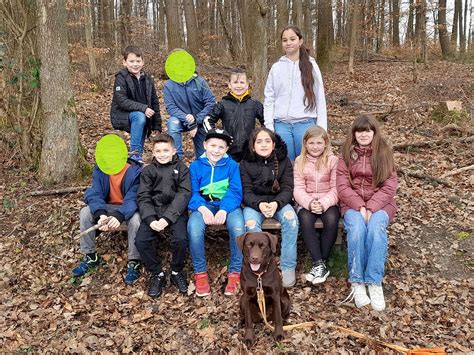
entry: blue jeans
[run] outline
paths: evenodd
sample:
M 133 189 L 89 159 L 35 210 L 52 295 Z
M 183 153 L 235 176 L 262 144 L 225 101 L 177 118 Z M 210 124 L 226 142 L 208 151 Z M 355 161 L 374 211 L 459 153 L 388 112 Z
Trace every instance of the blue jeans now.
M 280 222 L 281 226 L 281 234 L 282 236 L 281 247 L 280 266 L 282 271 L 291 270 L 295 270 L 297 263 L 297 237 L 299 225 L 297 216 L 292 206 L 287 204 L 275 212 L 273 219 L 274 218 Z M 259 211 L 257 211 L 249 207 L 245 207 L 243 211 L 245 222 L 246 232 L 258 232 L 262 230 L 261 225 L 265 218 L 263 214 Z M 252 220 L 256 222 L 254 226 L 248 226 L 248 221 Z M 289 214 L 293 214 L 291 218 L 287 218 Z
M 142 152 L 144 151 L 145 133 L 146 117 L 144 113 L 139 111 L 134 111 L 129 113 L 129 119 L 131 127 L 130 132 L 130 151 L 135 151 Z
M 349 209 L 344 215 L 344 226 L 347 233 L 348 251 L 348 259 L 349 281 L 352 283 L 363 283 L 377 285 L 381 286 L 384 273 L 384 266 L 388 248 L 387 227 L 389 223 L 389 218 L 386 212 L 382 210 L 373 213 L 367 224 L 359 211 Z
M 294 123 L 288 123 L 284 122 L 276 121 L 274 123 L 275 132 L 281 136 L 282 140 L 286 143 L 288 151 L 288 157 L 292 162 L 301 153 L 303 137 L 307 129 L 315 124 L 315 119 L 311 118 L 305 121 Z
M 190 130 L 188 128 L 184 127 L 180 120 L 175 117 L 170 117 L 167 122 L 168 133 L 174 140 L 175 146 L 177 153 L 178 157 L 182 159 L 184 154 L 183 152 L 182 137 L 182 132 L 187 132 Z M 202 155 L 204 151 L 203 143 L 205 139 L 206 133 L 202 125 L 198 125 L 198 129 L 195 136 L 193 138 L 194 147 L 196 156 L 196 159 Z
M 207 271 L 205 252 L 204 240 L 206 228 L 202 215 L 199 211 L 193 211 L 190 216 L 187 227 L 189 242 L 189 246 L 193 264 L 194 272 L 198 273 Z M 244 221 L 241 208 L 237 208 L 237 209 L 227 214 L 226 225 L 229 236 L 230 258 L 228 272 L 238 272 L 240 273 L 242 265 L 242 254 L 236 243 L 236 238 L 244 233 Z M 218 212 L 219 208 L 213 205 L 207 204 L 206 207 L 214 214 Z

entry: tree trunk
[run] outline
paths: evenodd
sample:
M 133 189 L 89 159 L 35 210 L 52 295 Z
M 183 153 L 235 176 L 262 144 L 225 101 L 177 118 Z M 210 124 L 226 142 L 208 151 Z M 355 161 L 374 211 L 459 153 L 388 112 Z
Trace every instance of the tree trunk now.
M 438 13 L 438 21 L 439 35 L 439 39 L 443 57 L 444 59 L 450 55 L 450 43 L 447 31 L 446 14 L 446 0 L 439 0 Z
M 166 17 L 166 13 L 164 0 L 156 0 L 158 3 L 158 11 L 159 31 L 158 36 L 159 40 L 160 41 L 158 42 L 163 44 L 163 51 L 165 48 L 168 52 L 169 50 L 169 46 L 167 40 L 167 36 Z
M 97 68 L 96 64 L 95 57 L 93 50 L 92 24 L 91 10 L 90 0 L 87 0 L 84 9 L 84 19 L 85 17 L 84 25 L 86 42 L 87 52 L 89 63 L 89 71 L 92 77 L 95 78 L 98 76 Z
M 414 1 L 416 0 L 410 0 L 409 9 L 408 19 L 407 23 L 407 27 L 406 38 L 405 37 L 406 42 L 409 42 L 413 40 L 414 36 L 413 28 L 414 22 Z
M 166 21 L 168 49 L 170 51 L 177 48 L 183 48 L 180 34 L 179 15 L 178 2 L 174 0 L 165 0 L 166 17 Z
M 120 26 L 121 40 L 122 48 L 124 48 L 131 43 L 131 23 L 130 19 L 132 8 L 132 0 L 121 0 L 120 15 Z
M 267 71 L 267 22 L 266 17 L 268 14 L 267 0 L 247 0 L 245 4 L 248 10 L 248 14 L 251 25 L 243 30 L 248 32 L 250 40 L 246 42 L 246 50 L 250 55 L 251 61 L 247 62 L 247 69 L 248 67 L 252 79 L 253 95 L 257 100 L 263 101 L 263 93 L 265 84 L 265 80 L 268 74 Z
M 464 15 L 464 19 L 463 21 L 460 17 L 460 22 L 463 22 L 462 30 L 460 33 L 460 52 L 463 53 L 466 51 L 466 42 L 467 22 L 467 18 L 468 2 L 469 1 L 465 0 Z
M 186 26 L 187 46 L 192 55 L 197 56 L 201 47 L 200 39 L 201 37 L 198 31 L 197 21 L 196 16 L 193 0 L 184 0 L 184 8 L 185 14 Z
M 277 0 L 276 4 L 277 8 L 277 26 L 276 30 L 275 47 L 277 49 L 281 48 L 281 33 L 283 29 L 284 28 L 288 25 L 289 17 L 289 8 L 287 2 L 287 0 Z
M 416 26 L 415 31 L 417 47 L 421 52 L 421 58 L 425 65 L 427 65 L 427 56 L 426 33 L 426 7 L 425 0 L 416 0 Z
M 379 17 L 378 31 L 376 51 L 380 53 L 383 49 L 384 44 L 385 28 L 385 0 L 380 0 Z
M 454 5 L 454 11 L 452 27 L 451 36 L 451 41 L 454 49 L 457 50 L 458 29 L 459 14 L 460 10 L 459 8 L 460 2 L 459 0 L 455 0 Z
M 330 1 L 325 1 L 319 6 L 318 13 L 318 20 L 317 43 L 317 60 L 318 64 L 322 71 L 327 71 L 330 67 L 330 36 L 332 35 L 330 32 L 330 22 L 332 22 L 332 7 Z
M 237 60 L 239 50 L 237 44 L 232 37 L 231 31 L 232 31 L 231 25 L 232 24 L 227 21 L 226 22 L 225 14 L 229 14 L 228 1 L 226 1 L 226 7 L 227 8 L 223 9 L 222 1 L 220 0 L 219 0 L 217 5 L 218 7 L 219 18 L 220 18 L 222 23 L 224 34 L 226 38 L 229 45 L 229 49 L 231 57 L 233 61 Z
M 392 0 L 392 13 L 393 23 L 392 42 L 393 46 L 398 47 L 400 46 L 399 24 L 400 16 L 400 7 L 399 0 Z
M 343 19 L 343 5 L 342 0 L 337 0 L 336 5 L 336 43 L 340 44 L 340 46 L 343 42 L 344 33 L 343 24 L 344 20 Z
M 291 19 L 292 17 L 292 23 L 295 24 L 298 28 L 302 29 L 303 25 L 303 17 L 302 0 L 297 0 L 292 2 L 292 14 Z
M 348 65 L 349 73 L 352 74 L 354 73 L 354 61 L 355 47 L 357 43 L 357 32 L 359 12 L 359 0 L 353 0 L 352 5 L 352 10 L 351 31 L 350 38 L 349 59 L 349 63 Z
M 44 117 L 43 138 L 39 174 L 40 181 L 46 185 L 59 183 L 76 177 L 78 172 L 78 154 L 79 148 L 77 120 L 75 110 L 73 91 L 70 81 L 66 18 L 67 14 L 65 0 L 58 0 L 54 2 L 46 0 L 38 0 L 38 41 L 41 64 L 40 78 L 41 84 L 41 99 Z

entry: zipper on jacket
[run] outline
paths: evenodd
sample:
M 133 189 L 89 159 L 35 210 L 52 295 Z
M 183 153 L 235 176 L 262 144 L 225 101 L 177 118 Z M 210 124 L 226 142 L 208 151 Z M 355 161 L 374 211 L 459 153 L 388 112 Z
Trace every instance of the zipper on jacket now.
M 214 166 L 213 164 L 209 162 L 211 166 L 211 170 L 210 185 L 210 190 L 209 197 L 212 202 L 214 201 L 212 197 L 213 187 L 213 182 L 214 170 Z
M 184 85 L 186 97 L 190 111 L 190 115 L 191 113 L 194 117 L 194 113 L 192 109 L 192 108 L 188 94 L 187 88 L 188 88 L 187 84 Z M 195 122 L 197 126 L 197 120 L 195 116 Z
M 365 202 L 364 186 L 365 178 L 366 158 L 366 153 L 364 150 L 363 161 L 363 172 L 362 170 L 363 176 L 361 184 L 361 187 L 362 197 Z
M 291 102 L 292 97 L 292 93 L 294 78 L 294 68 L 296 63 L 294 62 L 292 62 L 291 82 L 290 89 L 289 99 L 288 103 L 287 112 L 286 118 L 288 119 Z

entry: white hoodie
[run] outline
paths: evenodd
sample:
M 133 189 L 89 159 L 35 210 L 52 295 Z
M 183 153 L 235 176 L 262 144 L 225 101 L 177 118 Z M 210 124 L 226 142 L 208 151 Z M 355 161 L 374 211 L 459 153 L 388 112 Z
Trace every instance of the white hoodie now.
M 304 102 L 304 89 L 301 80 L 301 73 L 299 67 L 299 61 L 294 62 L 285 56 L 282 56 L 279 61 L 273 64 L 268 76 L 264 92 L 265 97 L 264 104 L 264 120 L 265 126 L 273 131 L 275 120 L 287 123 L 294 123 L 304 121 L 310 118 L 318 119 L 316 124 L 327 130 L 327 118 L 326 103 L 323 83 L 320 70 L 314 58 L 310 57 L 310 61 L 313 66 L 313 70 L 314 84 L 313 89 L 316 99 L 316 109 L 311 111 L 307 111 Z

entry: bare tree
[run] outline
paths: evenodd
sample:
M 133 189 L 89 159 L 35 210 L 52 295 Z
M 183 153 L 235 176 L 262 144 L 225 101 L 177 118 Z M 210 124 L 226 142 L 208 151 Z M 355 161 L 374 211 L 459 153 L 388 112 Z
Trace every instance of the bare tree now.
M 323 71 L 329 69 L 330 65 L 330 48 L 332 33 L 330 24 L 332 21 L 332 10 L 331 1 L 325 1 L 319 6 L 318 13 L 318 20 L 317 43 L 317 61 L 319 66 Z
M 438 11 L 438 21 L 439 39 L 443 57 L 444 59 L 450 55 L 450 43 L 447 31 L 446 14 L 446 0 L 439 0 Z
M 93 26 L 92 22 L 90 0 L 86 0 L 85 6 L 83 7 L 84 11 L 84 20 L 85 18 L 84 25 L 85 35 L 86 41 L 87 53 L 89 61 L 89 72 L 95 79 L 98 75 L 97 69 L 93 47 L 92 26 Z
M 180 32 L 179 15 L 179 11 L 178 2 L 174 0 L 165 0 L 166 23 L 167 27 L 167 35 L 168 49 L 169 51 L 176 48 L 183 48 Z
M 350 36 L 349 59 L 349 63 L 348 65 L 349 73 L 353 74 L 354 72 L 354 62 L 355 48 L 357 41 L 357 36 L 359 16 L 359 0 L 352 0 L 352 7 L 351 30 Z
M 198 31 L 197 20 L 193 0 L 183 0 L 186 24 L 186 28 L 187 46 L 190 51 L 193 55 L 197 55 L 201 49 L 200 36 Z
M 413 29 L 414 25 L 414 16 L 415 0 L 409 0 L 409 11 L 407 23 L 407 28 L 405 40 L 407 42 L 412 41 L 414 37 L 414 33 Z
M 392 0 L 392 18 L 393 22 L 392 37 L 392 45 L 396 47 L 400 47 L 400 34 L 399 30 L 400 12 L 400 5 L 399 0 Z
M 43 137 L 39 176 L 42 183 L 46 185 L 59 183 L 75 177 L 78 171 L 78 156 L 79 146 L 77 120 L 75 110 L 73 91 L 70 81 L 66 18 L 66 5 L 65 0 L 58 0 L 54 2 L 46 0 L 38 0 L 38 41 L 41 64 L 40 78 L 41 82 L 41 99 L 44 116 Z

